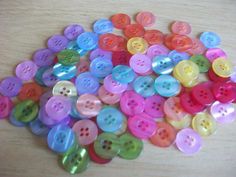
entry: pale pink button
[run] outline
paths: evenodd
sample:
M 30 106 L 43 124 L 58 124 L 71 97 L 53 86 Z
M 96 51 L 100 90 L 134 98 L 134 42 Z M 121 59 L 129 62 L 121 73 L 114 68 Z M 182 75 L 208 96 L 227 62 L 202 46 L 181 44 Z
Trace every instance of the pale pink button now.
M 137 73 L 139 74 L 143 74 L 146 73 L 151 70 L 151 60 L 148 56 L 141 54 L 134 54 L 130 59 L 129 63 L 131 68 Z
M 168 55 L 169 51 L 169 49 L 163 45 L 161 44 L 155 44 L 157 45 L 153 45 L 148 48 L 147 52 L 147 56 L 151 59 L 152 59 L 156 56 L 161 55 Z
M 127 84 L 123 84 L 116 81 L 112 79 L 112 75 L 109 75 L 105 77 L 104 81 L 104 85 L 105 89 L 111 93 L 117 94 L 122 93 L 126 90 L 128 86 Z
M 204 45 L 199 39 L 195 38 L 193 39 L 192 40 L 192 44 L 193 44 L 192 48 L 187 51 L 189 53 L 193 55 L 197 55 L 202 54 L 204 53 L 206 49 Z
M 146 98 L 145 102 L 145 106 L 144 111 L 153 118 L 163 118 L 164 116 L 164 110 L 163 110 L 165 99 L 162 97 L 158 95 L 156 95 Z
M 85 120 L 80 120 L 76 122 L 73 126 L 73 130 L 76 134 L 78 141 L 79 144 L 82 145 L 88 145 L 92 143 L 96 139 L 98 134 L 98 130 L 97 125 L 92 121 L 87 119 Z
M 98 91 L 98 96 L 103 103 L 111 105 L 118 103 L 120 101 L 121 93 L 115 94 L 107 91 L 104 86 L 101 86 Z
M 211 48 L 207 50 L 205 54 L 206 58 L 211 62 L 213 62 L 215 59 L 220 58 L 225 58 L 226 60 L 227 56 L 226 54 L 222 49 L 218 48 Z
M 15 73 L 17 77 L 24 81 L 26 81 L 30 80 L 34 77 L 36 73 L 38 68 L 36 64 L 33 62 L 29 60 L 25 61 L 24 61 L 17 65 L 16 70 L 15 68 Z

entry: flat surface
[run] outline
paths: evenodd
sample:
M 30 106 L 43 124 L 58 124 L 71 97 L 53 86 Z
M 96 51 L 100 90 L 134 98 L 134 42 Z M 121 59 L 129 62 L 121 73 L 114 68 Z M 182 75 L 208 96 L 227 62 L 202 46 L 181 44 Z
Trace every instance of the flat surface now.
M 70 23 L 78 23 L 89 29 L 93 21 L 99 18 L 107 18 L 113 14 L 119 12 L 123 12 L 132 16 L 142 10 L 152 11 L 157 17 L 156 27 L 164 32 L 168 32 L 168 24 L 174 20 L 182 20 L 190 22 L 193 30 L 192 35 L 194 36 L 203 31 L 214 31 L 220 35 L 222 39 L 222 47 L 228 54 L 230 60 L 236 65 L 236 37 L 236 0 L 230 0 L 149 0 L 82 0 L 0 0 L 0 74 L 1 78 L 12 74 L 13 69 L 16 64 L 24 59 L 30 59 L 34 50 L 45 46 L 46 39 L 50 36 L 57 33 L 61 33 L 63 28 Z M 228 125 L 219 126 L 216 134 L 210 137 L 204 139 L 204 145 L 201 152 L 192 157 L 186 157 L 174 148 L 164 149 L 157 148 L 152 145 L 145 143 L 144 151 L 138 160 L 130 161 L 124 160 L 117 158 L 107 165 L 97 165 L 92 163 L 87 171 L 77 176 L 95 177 L 145 177 L 236 177 L 236 123 Z M 6 121 L 0 121 L 0 177 L 64 177 L 69 176 L 57 163 L 57 156 L 48 150 L 43 140 L 34 136 L 26 129 L 17 128 L 12 126 Z

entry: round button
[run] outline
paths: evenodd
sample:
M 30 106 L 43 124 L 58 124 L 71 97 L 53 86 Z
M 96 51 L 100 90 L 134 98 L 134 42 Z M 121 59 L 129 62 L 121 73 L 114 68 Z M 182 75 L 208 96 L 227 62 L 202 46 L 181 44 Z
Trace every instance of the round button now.
M 149 27 L 153 25 L 154 25 L 156 19 L 153 13 L 149 12 L 139 12 L 136 16 L 136 21 L 139 25 L 140 24 L 145 27 Z
M 0 84 L 0 93 L 4 96 L 13 97 L 17 95 L 20 91 L 22 87 L 22 82 L 19 78 L 15 77 L 7 77 L 3 79 Z
M 113 24 L 115 28 L 122 29 L 123 29 L 128 25 L 130 25 L 131 20 L 129 16 L 126 14 L 119 13 L 114 15 L 111 17 L 112 24 Z
M 217 75 L 216 74 L 211 67 L 208 71 L 208 77 L 211 81 L 218 82 L 225 82 L 229 81 L 229 77 L 224 78 Z
M 205 52 L 206 48 L 200 40 L 196 38 L 193 38 L 192 41 L 192 48 L 191 48 L 188 50 L 186 51 L 192 55 L 203 54 Z
M 215 33 L 211 32 L 203 32 L 200 36 L 201 43 L 202 42 L 205 46 L 207 48 L 214 48 L 220 45 L 221 41 L 220 37 Z
M 164 112 L 163 108 L 165 100 L 164 98 L 158 95 L 156 95 L 146 98 L 145 102 L 145 106 L 144 111 L 149 115 L 153 117 L 151 118 L 163 118 L 164 116 Z
M 204 73 L 208 71 L 211 66 L 210 62 L 202 55 L 194 55 L 189 59 L 192 61 L 197 64 L 199 68 L 199 72 Z
M 98 38 L 97 34 L 96 34 L 92 32 L 85 32 L 83 33 L 78 36 L 76 41 L 78 46 L 79 46 L 79 48 L 86 50 L 91 50 L 97 47 L 98 43 Z
M 80 57 L 85 56 L 88 52 L 88 50 L 79 48 L 79 46 L 77 44 L 76 40 L 72 40 L 74 41 L 70 41 L 67 46 L 66 49 L 72 50 L 76 51 L 79 55 Z
M 188 114 L 189 115 L 185 115 L 187 116 L 181 118 L 181 120 L 173 120 L 167 117 L 166 118 L 167 122 L 173 126 L 174 127 L 176 128 L 174 129 L 180 130 L 186 128 L 188 128 L 190 125 L 192 120 L 192 116 Z
M 155 94 L 154 85 L 154 79 L 150 76 L 139 76 L 134 80 L 133 85 L 133 87 L 136 93 L 137 93 L 144 97 L 149 97 L 154 95 Z
M 215 82 L 214 84 L 213 82 L 212 88 L 212 92 L 215 98 L 222 103 L 234 102 L 232 101 L 234 101 L 236 97 L 236 93 L 235 88 L 231 83 L 227 83 Z
M 77 96 L 77 91 L 75 86 L 74 83 L 73 83 L 69 81 L 60 81 L 58 82 L 54 85 L 54 86 L 52 90 L 52 93 L 54 96 L 59 95 L 67 97 L 70 97 Z
M 226 59 L 227 57 L 226 53 L 221 49 L 219 48 L 211 48 L 206 51 L 205 56 L 210 62 L 212 62 L 216 59 L 218 58 L 222 58 Z
M 91 52 L 89 56 L 90 61 L 92 61 L 97 58 L 100 57 L 98 58 L 111 59 L 112 57 L 112 52 L 103 50 L 99 48 L 96 49 L 92 51 Z
M 26 81 L 30 80 L 34 77 L 36 73 L 38 68 L 37 66 L 34 62 L 30 61 L 23 61 L 22 63 L 18 64 L 15 70 L 15 73 L 17 77 L 24 81 Z
M 0 120 L 4 118 L 7 118 L 10 114 L 11 111 L 13 107 L 13 103 L 9 97 L 3 96 L 0 95 Z
M 157 56 L 153 58 L 152 63 L 152 68 L 155 73 L 160 74 L 170 74 L 172 72 L 174 65 L 171 59 L 167 56 L 159 55 L 161 56 Z
M 43 124 L 39 119 L 37 119 L 33 120 L 32 122 L 30 122 L 29 126 L 32 133 L 38 136 L 47 136 L 50 129 L 50 128 Z
M 49 66 L 44 66 L 42 67 L 41 67 L 38 69 L 34 78 L 34 81 L 38 84 L 42 86 L 46 86 L 45 85 L 43 81 L 43 77 L 42 77 L 45 71 L 49 69 Z
M 58 63 L 54 65 L 53 68 L 53 75 L 55 75 L 58 79 L 63 80 L 69 80 L 76 76 L 77 70 L 75 65 L 73 66 L 66 66 L 59 63 Z
M 43 93 L 43 90 L 38 84 L 34 83 L 27 83 L 22 86 L 24 87 L 22 87 L 18 97 L 21 100 L 25 100 L 29 99 L 35 101 L 35 102 L 38 101 Z
M 174 65 L 174 66 L 178 64 L 180 61 L 184 60 L 188 60 L 190 57 L 188 53 L 184 52 L 179 52 L 175 50 L 172 50 L 168 55 L 168 56 L 172 61 Z
M 68 39 L 65 37 L 61 35 L 55 35 L 51 36 L 48 40 L 47 43 L 48 48 L 54 52 L 59 52 L 64 49 L 65 49 L 68 43 Z
M 98 91 L 98 96 L 100 100 L 104 103 L 109 105 L 113 105 L 119 102 L 120 100 L 121 94 L 114 94 L 107 91 L 104 86 L 101 86 Z
M 191 33 L 191 27 L 187 22 L 179 21 L 175 21 L 171 26 L 171 31 L 176 34 L 183 35 L 187 35 Z
M 53 70 L 55 69 L 51 68 L 47 68 L 49 69 L 46 69 L 42 75 L 42 80 L 44 84 L 48 87 L 51 87 L 56 84 L 59 80 L 54 74 L 53 76 Z M 55 64 L 54 68 L 56 66 Z
M 169 48 L 173 50 L 176 50 L 180 52 L 184 52 L 192 48 L 192 44 L 193 46 L 191 38 L 187 37 L 189 36 L 181 35 L 173 35 L 173 36 L 170 41 L 170 45 Z
M 40 49 L 35 52 L 33 56 L 33 60 L 35 64 L 39 67 L 45 66 L 49 66 L 53 63 L 54 55 L 52 51 L 46 48 L 42 49 Z
M 97 57 L 99 58 L 95 58 L 91 63 L 90 66 L 90 70 L 91 74 L 95 76 L 96 77 L 101 78 L 105 77 L 110 74 L 111 74 L 113 66 L 112 61 L 109 59 L 103 58 Z
M 170 50 L 163 45 L 161 44 L 156 44 L 151 46 L 150 46 L 147 51 L 147 56 L 152 59 L 156 56 L 161 55 L 168 55 L 169 51 Z
M 216 74 L 221 77 L 225 78 L 230 77 L 233 73 L 233 66 L 231 62 L 223 58 L 219 58 L 215 60 L 214 60 L 212 64 L 212 68 L 215 73 Z
M 77 38 L 78 36 L 84 32 L 84 30 L 82 26 L 78 24 L 72 24 L 68 26 L 64 29 L 64 34 L 67 39 L 69 40 L 73 40 Z
M 133 69 L 129 67 L 124 65 L 119 65 L 115 66 L 112 70 L 112 78 L 116 81 L 122 83 L 127 84 L 133 81 L 135 77 L 135 74 L 133 70 L 131 70 Z
M 141 53 L 145 53 L 148 47 L 148 45 L 145 39 L 144 39 L 140 37 L 132 37 L 134 38 L 130 38 L 127 43 L 127 50 L 132 54 Z
M 100 48 L 107 51 L 115 51 L 115 50 L 117 47 L 119 43 L 118 38 L 115 34 L 107 33 L 105 34 L 103 34 L 99 36 L 99 48 Z
M 127 84 L 123 84 L 114 80 L 112 77 L 112 75 L 108 75 L 104 80 L 104 88 L 109 92 L 114 94 L 118 94 L 122 93 L 126 90 L 128 86 Z
M 107 19 L 100 19 L 96 21 L 93 25 L 93 31 L 98 34 L 111 33 L 113 30 L 113 25 L 111 21 Z
M 91 160 L 96 163 L 101 164 L 106 164 L 110 162 L 111 162 L 112 159 L 105 159 L 96 154 L 94 147 L 94 143 L 93 143 L 89 145 L 88 148 L 88 152 L 90 159 Z
M 151 70 L 151 59 L 145 55 L 141 54 L 136 54 L 132 56 L 129 62 L 130 66 L 136 73 L 141 74 L 142 74 L 146 73 Z
M 9 118 L 9 122 L 14 126 L 19 127 L 25 127 L 29 124 L 27 123 L 25 123 L 17 120 L 14 115 L 15 113 L 14 114 L 15 110 L 14 107 L 11 111 Z
M 145 34 L 145 30 L 143 26 L 139 24 L 129 24 L 131 25 L 127 25 L 124 29 L 123 32 L 126 37 L 129 38 L 137 37 L 141 37 Z
M 70 65 L 74 65 L 78 63 L 80 59 L 80 56 L 76 51 L 68 49 L 66 49 L 61 51 L 57 54 L 58 62 L 61 64 L 66 66 Z
M 161 31 L 157 30 L 146 30 L 144 35 L 144 39 L 151 45 L 158 44 L 162 44 L 164 40 L 164 35 Z
M 129 65 L 129 61 L 132 55 L 128 52 L 126 51 L 122 51 L 120 52 L 113 52 L 112 55 L 112 60 L 113 66 L 122 65 Z

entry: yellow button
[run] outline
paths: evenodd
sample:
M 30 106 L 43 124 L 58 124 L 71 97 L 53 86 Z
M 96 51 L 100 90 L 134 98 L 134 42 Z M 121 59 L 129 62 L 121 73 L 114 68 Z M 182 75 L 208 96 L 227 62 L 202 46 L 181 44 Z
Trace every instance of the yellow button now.
M 221 77 L 225 78 L 230 77 L 230 76 L 233 72 L 233 66 L 231 62 L 229 60 L 221 58 L 217 58 L 219 59 L 214 60 L 212 64 L 212 68 L 215 73 L 216 74 Z
M 56 82 L 58 83 L 53 87 L 52 92 L 53 95 L 59 95 L 69 97 L 77 96 L 77 93 L 75 85 L 72 82 L 68 81 L 58 81 L 60 82 Z
M 182 119 L 178 121 L 167 118 L 166 117 L 167 122 L 171 124 L 171 125 L 177 129 L 181 129 L 189 127 L 191 123 L 192 117 L 192 116 L 188 114 L 189 115 L 184 116 Z
M 200 113 L 194 116 L 192 122 L 192 128 L 196 131 L 202 136 L 208 136 L 212 134 L 216 131 L 216 123 L 214 119 L 210 114 L 203 112 L 204 113 Z
M 148 45 L 148 44 L 145 39 L 144 39 L 140 37 L 134 37 L 130 39 L 129 39 L 127 43 L 127 49 L 131 54 L 142 53 L 142 54 L 146 52 Z

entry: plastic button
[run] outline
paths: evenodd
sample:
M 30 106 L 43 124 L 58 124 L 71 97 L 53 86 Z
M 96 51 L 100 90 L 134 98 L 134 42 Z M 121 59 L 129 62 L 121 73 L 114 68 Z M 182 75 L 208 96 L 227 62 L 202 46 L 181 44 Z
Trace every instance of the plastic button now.
M 173 120 L 168 118 L 168 117 L 166 118 L 167 122 L 177 129 L 179 130 L 181 129 L 188 128 L 190 125 L 192 120 L 192 116 L 188 115 L 185 115 L 187 116 L 181 118 L 181 120 Z
M 105 159 L 96 154 L 94 147 L 94 143 L 93 143 L 89 145 L 88 148 L 88 153 L 91 160 L 96 163 L 101 164 L 106 164 L 110 162 L 111 162 L 112 159 Z
M 54 52 L 59 52 L 64 49 L 65 49 L 68 43 L 68 39 L 65 37 L 61 35 L 55 35 L 51 36 L 48 40 L 47 43 L 48 48 Z
M 206 48 L 200 40 L 196 38 L 192 39 L 192 49 L 191 47 L 188 51 L 187 49 L 187 52 L 193 55 L 199 54 L 203 54 L 205 52 Z
M 100 78 L 106 77 L 107 75 L 111 74 L 113 66 L 112 61 L 109 59 L 103 58 L 97 57 L 99 58 L 96 58 L 91 62 L 90 67 L 90 71 L 93 76 Z
M 171 59 L 167 56 L 159 55 L 161 56 L 155 56 L 157 57 L 153 58 L 152 63 L 152 68 L 155 73 L 160 74 L 170 74 L 172 72 L 174 65 Z
M 111 20 L 115 28 L 122 29 L 123 29 L 128 25 L 129 25 L 131 21 L 130 17 L 126 14 L 119 13 L 114 15 L 111 17 Z
M 106 104 L 113 105 L 119 102 L 120 100 L 121 94 L 114 94 L 107 91 L 104 86 L 101 86 L 98 91 L 98 96 L 101 101 Z
M 148 47 L 148 45 L 145 39 L 144 39 L 140 37 L 132 37 L 134 38 L 130 38 L 127 43 L 127 50 L 132 54 L 141 53 L 145 53 Z
M 155 14 L 153 14 L 150 12 L 139 12 L 136 16 L 136 20 L 138 24 L 140 24 L 145 27 L 149 27 L 153 25 L 154 25 L 156 19 L 154 15 Z
M 19 64 L 17 66 L 15 70 L 15 73 L 17 77 L 24 81 L 26 81 L 30 80 L 34 77 L 36 73 L 38 68 L 36 64 L 34 62 L 30 61 L 24 61 Z
M 73 40 L 77 38 L 78 36 L 84 32 L 84 30 L 82 26 L 78 24 L 72 24 L 68 26 L 64 29 L 64 34 L 67 39 L 69 40 Z
M 19 78 L 15 77 L 7 77 L 3 79 L 0 84 L 0 93 L 4 96 L 13 97 L 17 95 L 20 91 L 22 86 L 22 82 Z
M 76 51 L 79 55 L 80 57 L 85 56 L 88 52 L 88 50 L 83 49 L 79 48 L 78 44 L 77 44 L 76 40 L 72 40 L 74 41 L 70 41 L 67 46 L 66 49 L 72 50 Z
M 153 117 L 151 118 L 163 118 L 164 116 L 164 112 L 163 108 L 165 100 L 164 98 L 158 95 L 156 95 L 146 98 L 145 103 L 145 110 L 144 108 L 145 113 L 146 113 L 151 116 Z
M 129 62 L 130 66 L 135 72 L 139 74 L 143 74 L 151 70 L 151 59 L 145 55 L 141 54 L 136 54 L 132 56 Z
M 227 83 L 215 82 L 214 84 L 213 82 L 212 88 L 212 92 L 215 98 L 222 103 L 234 102 L 233 101 L 235 100 L 236 96 L 236 92 L 235 88 L 231 83 Z
M 220 37 L 215 33 L 211 32 L 203 32 L 200 36 L 201 43 L 202 42 L 205 46 L 207 48 L 214 48 L 218 46 L 219 44 L 220 46 L 221 41 Z
M 52 92 L 54 96 L 57 95 L 65 96 L 66 97 L 70 97 L 77 96 L 77 91 L 75 86 L 74 83 L 73 83 L 69 81 L 60 81 L 56 83 L 53 88 Z
M 42 49 L 40 49 L 35 52 L 33 56 L 33 60 L 36 65 L 40 67 L 45 66 L 49 66 L 53 63 L 54 55 L 52 51 L 46 48 Z
M 103 34 L 99 36 L 99 47 L 104 50 L 111 51 L 115 51 L 115 50 L 117 47 L 119 43 L 118 38 L 115 34 L 107 33 L 105 34 Z
M 25 123 L 17 120 L 14 115 L 15 113 L 14 114 L 15 110 L 14 107 L 11 111 L 9 118 L 9 122 L 13 125 L 17 127 L 24 127 L 28 125 L 28 123 Z
M 187 35 L 191 33 L 191 27 L 187 22 L 179 21 L 175 21 L 171 26 L 171 31 L 176 34 L 183 35 Z
M 107 91 L 111 93 L 116 94 L 123 93 L 127 88 L 128 87 L 127 84 L 123 84 L 118 82 L 113 79 L 112 80 L 112 75 L 108 75 L 104 80 L 104 86 Z
M 80 57 L 78 53 L 76 51 L 68 49 L 67 49 L 60 51 L 57 55 L 58 61 L 60 64 L 68 66 L 69 65 L 74 65 L 78 63 L 80 59 Z
M 230 77 L 233 73 L 233 67 L 231 62 L 223 58 L 219 58 L 215 60 L 214 60 L 212 64 L 212 68 L 215 73 L 216 74 L 221 77 L 225 78 Z
M 172 50 L 168 55 L 168 56 L 172 61 L 174 65 L 174 66 L 178 64 L 180 61 L 184 60 L 188 60 L 190 57 L 188 53 L 184 52 L 178 52 L 174 50 Z
M 161 55 L 168 55 L 169 51 L 170 50 L 163 45 L 161 44 L 156 44 L 151 46 L 150 46 L 147 51 L 147 56 L 152 59 L 153 58 L 156 56 Z
M 143 26 L 139 24 L 132 24 L 128 25 L 125 27 L 123 32 L 126 37 L 128 38 L 137 37 L 141 37 L 145 34 L 145 30 Z
M 149 97 L 154 95 L 155 94 L 154 85 L 154 79 L 150 76 L 139 76 L 134 80 L 133 85 L 133 87 L 136 93 L 137 93 L 144 97 Z
M 107 19 L 100 19 L 96 21 L 93 25 L 93 31 L 98 34 L 100 34 L 109 33 L 113 31 L 113 25 L 111 21 Z
M 53 73 L 58 79 L 63 80 L 69 80 L 74 77 L 76 76 L 76 71 L 77 73 L 76 66 L 66 66 L 59 63 L 58 63 L 54 65 L 53 69 Z
M 32 133 L 38 136 L 47 136 L 49 131 L 50 131 L 50 128 L 43 124 L 39 119 L 35 119 L 34 121 L 30 122 L 29 126 Z
M 199 68 L 199 72 L 204 73 L 208 71 L 211 66 L 210 62 L 202 55 L 194 55 L 189 59 L 192 61 L 197 64 Z
M 10 114 L 11 111 L 13 107 L 13 103 L 9 97 L 3 96 L 0 95 L 0 120 L 4 118 L 7 118 Z
M 78 46 L 79 46 L 79 48 L 86 50 L 91 50 L 97 47 L 98 43 L 98 37 L 95 33 L 91 32 L 85 32 L 81 34 L 80 34 L 77 39 L 76 41 Z
M 225 82 L 229 81 L 229 77 L 224 78 L 217 75 L 216 74 L 211 67 L 208 72 L 208 77 L 211 81 L 218 82 Z
M 92 61 L 97 58 L 100 57 L 98 58 L 111 59 L 112 57 L 112 52 L 103 50 L 99 48 L 96 49 L 92 51 L 91 52 L 89 56 L 90 61 Z
M 129 67 L 124 65 L 117 65 L 117 66 L 113 68 L 112 73 L 112 78 L 118 82 L 122 83 L 127 84 L 133 81 L 135 77 L 135 74 L 133 70 L 131 70 L 133 69 Z
M 146 30 L 144 35 L 144 39 L 151 45 L 158 44 L 162 44 L 164 40 L 164 35 L 161 31 L 157 30 Z
M 53 75 L 53 68 L 49 68 L 47 69 L 46 69 L 44 73 L 42 75 L 42 80 L 45 85 L 49 87 L 51 87 L 55 85 L 59 80 L 56 76 Z
M 218 58 L 222 58 L 226 59 L 227 57 L 226 53 L 221 49 L 219 48 L 211 48 L 206 51 L 205 56 L 210 62 L 212 62 L 216 59 Z
M 120 52 L 113 52 L 112 55 L 112 60 L 113 66 L 122 65 L 129 65 L 129 61 L 132 55 L 128 52 L 126 51 L 122 51 Z
M 25 100 L 29 99 L 35 101 L 35 102 L 38 101 L 43 93 L 43 90 L 38 84 L 34 83 L 27 83 L 22 86 L 24 87 L 22 87 L 18 97 L 21 100 Z

